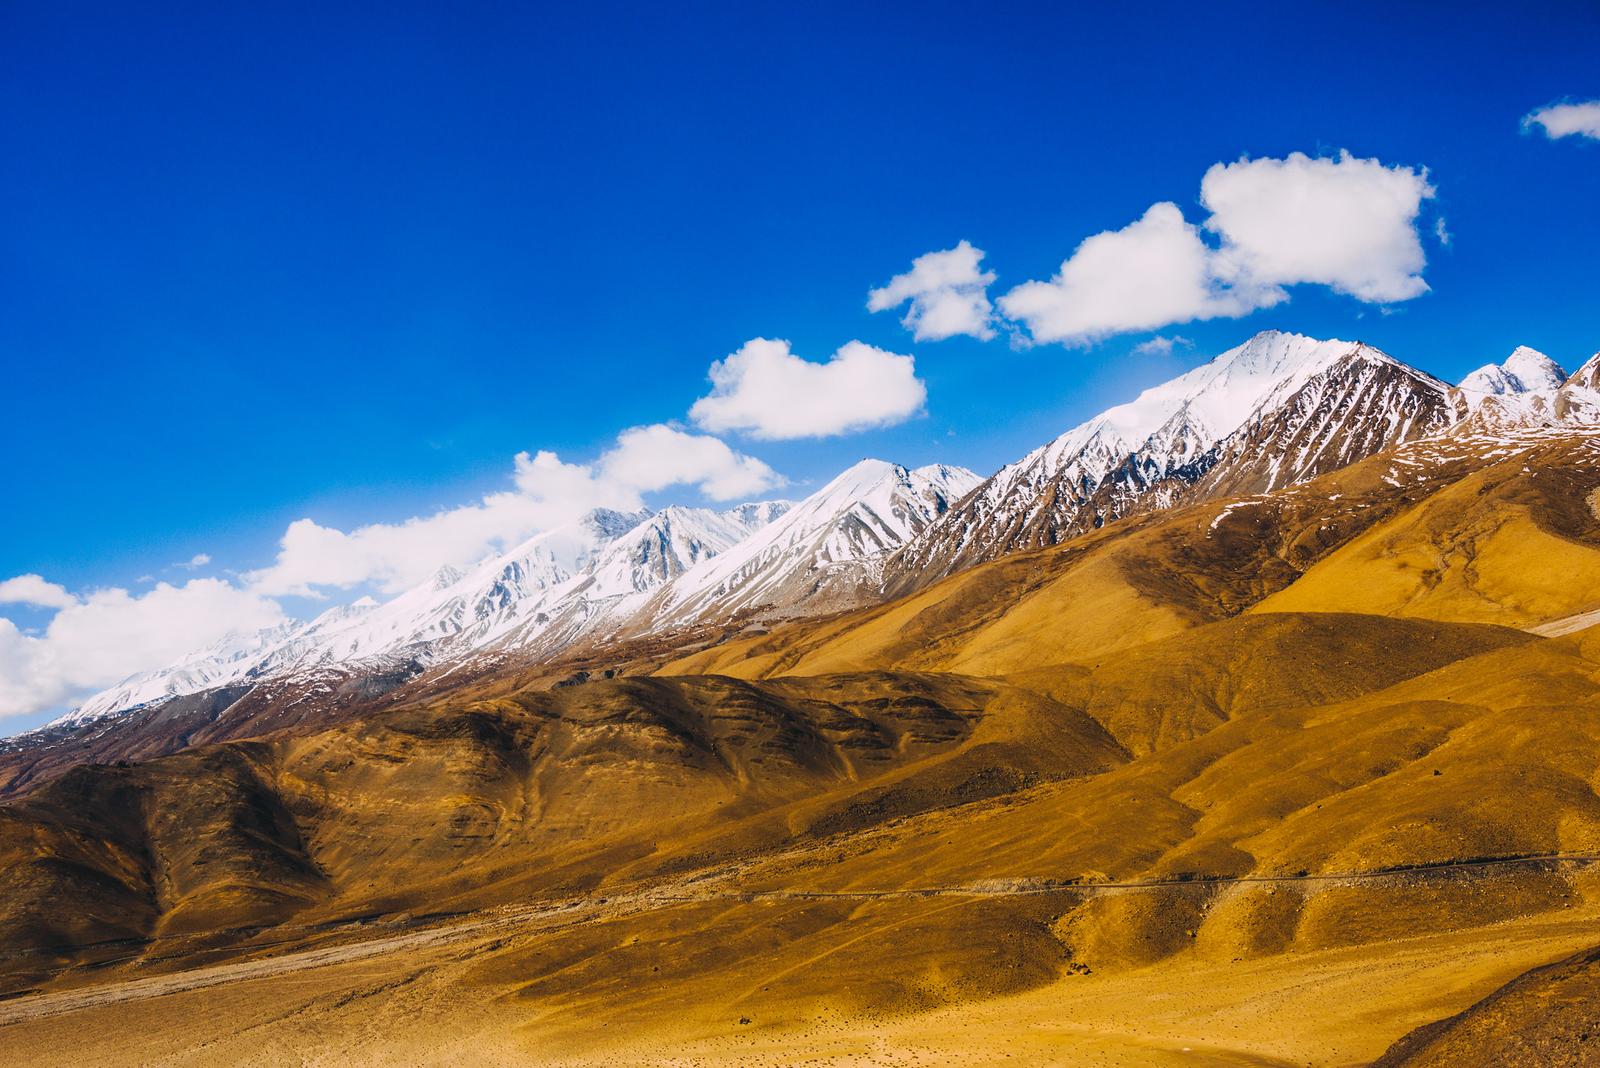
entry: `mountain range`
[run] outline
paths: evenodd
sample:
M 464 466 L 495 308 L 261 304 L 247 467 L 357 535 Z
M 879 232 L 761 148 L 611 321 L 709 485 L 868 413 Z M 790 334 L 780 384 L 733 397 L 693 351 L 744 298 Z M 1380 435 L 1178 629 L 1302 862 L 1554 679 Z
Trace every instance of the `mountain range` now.
M 992 476 L 863 460 L 802 501 L 590 515 L 464 570 L 443 569 L 412 591 L 226 642 L 116 688 L 54 725 L 0 742 L 0 1031 L 27 1063 L 791 1064 L 798 1049 L 820 1063 L 1380 1064 L 1389 1067 L 1587 1065 L 1600 1023 L 1600 794 L 1600 356 L 1571 373 L 1526 348 L 1452 386 L 1361 343 L 1265 334 L 1086 422 Z
M 167 667 L 135 676 L 90 698 L 41 730 L 47 735 L 205 691 L 272 685 L 292 688 L 300 701 L 350 690 L 352 677 L 363 679 L 362 696 L 487 658 L 549 659 L 569 651 L 713 624 L 736 629 L 870 604 L 1007 553 L 1052 545 L 1124 517 L 1198 501 L 1265 493 L 1317 477 L 1409 441 L 1441 435 L 1537 426 L 1600 423 L 1600 353 L 1569 376 L 1552 359 L 1525 346 L 1451 386 L 1366 344 L 1268 331 L 1077 426 L 985 479 L 957 466 L 912 468 L 864 459 L 799 503 L 763 500 L 720 511 L 676 505 L 632 514 L 599 509 L 462 571 L 443 566 L 426 582 L 381 604 L 367 597 L 304 622 L 226 638 Z

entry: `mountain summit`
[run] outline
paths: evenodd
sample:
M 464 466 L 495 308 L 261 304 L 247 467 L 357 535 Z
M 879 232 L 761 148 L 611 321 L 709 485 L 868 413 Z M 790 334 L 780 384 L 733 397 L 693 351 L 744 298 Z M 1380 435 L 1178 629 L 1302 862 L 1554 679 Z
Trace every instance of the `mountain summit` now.
M 727 619 L 742 612 L 763 609 L 774 615 L 792 615 L 853 605 L 880 594 L 881 567 L 887 556 L 923 531 L 980 481 L 979 475 L 962 468 L 936 464 L 915 469 L 867 458 L 855 464 L 784 515 L 741 544 L 667 586 L 645 612 L 648 629 L 658 630 L 710 619 Z
M 1486 365 L 1467 375 L 1461 382 L 1459 388 L 1470 397 L 1491 395 L 1496 396 L 1554 390 L 1560 388 L 1567 376 L 1558 364 L 1545 354 L 1526 346 L 1518 346 L 1503 363 Z
M 967 500 L 904 549 L 892 563 L 891 588 L 899 590 L 1009 552 L 1048 545 L 1128 514 L 1223 492 L 1260 492 L 1310 477 L 1450 424 L 1449 387 L 1367 345 L 1267 330 L 1196 368 L 1087 421 L 993 475 Z

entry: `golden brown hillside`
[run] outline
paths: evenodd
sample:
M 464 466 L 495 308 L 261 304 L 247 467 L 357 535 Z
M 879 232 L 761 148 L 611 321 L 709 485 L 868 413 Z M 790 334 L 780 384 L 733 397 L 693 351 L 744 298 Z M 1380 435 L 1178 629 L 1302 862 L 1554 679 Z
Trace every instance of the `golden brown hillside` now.
M 981 674 L 1004 674 L 1106 654 L 1245 611 L 1345 611 L 1530 627 L 1600 607 L 1600 443 L 1581 431 L 1524 431 L 1502 437 L 1422 440 L 1279 493 L 1193 507 L 1113 524 L 1056 548 L 1014 556 L 962 572 L 889 605 L 828 620 L 796 623 L 683 657 L 662 669 L 668 673 L 718 672 L 753 678 L 893 666 Z
M 1428 1065 L 1463 1068 L 1576 1068 L 1596 1062 L 1600 1048 L 1600 948 L 1591 948 L 1521 975 L 1460 1014 L 1425 1026 L 1400 1039 L 1374 1064 L 1374 1068 L 1421 1068 Z
M 1530 1050 L 1566 1055 L 1581 1032 L 1540 1013 L 1586 983 L 1600 912 L 1600 627 L 1582 624 L 1600 601 L 1600 458 L 1588 439 L 1531 434 L 1511 442 L 1406 448 L 1278 494 L 1129 520 L 1056 548 L 984 564 L 889 605 L 746 636 L 678 658 L 664 671 L 557 687 L 506 673 L 316 733 L 205 745 L 147 762 L 79 767 L 0 812 L 0 1036 L 31 1063 L 776 1064 L 1362 1064 L 1444 1064 L 1492 1036 L 1527 1035 Z

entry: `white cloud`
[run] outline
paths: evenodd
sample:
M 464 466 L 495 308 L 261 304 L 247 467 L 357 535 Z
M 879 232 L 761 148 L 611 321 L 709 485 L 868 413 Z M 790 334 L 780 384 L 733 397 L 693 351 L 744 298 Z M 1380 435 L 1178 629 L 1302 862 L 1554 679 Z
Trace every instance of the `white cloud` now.
M 1083 241 L 1050 282 L 1033 281 L 1022 284 L 999 299 L 1000 308 L 1009 317 L 1025 324 L 1035 342 L 1089 343 L 1114 334 L 1159 328 L 1172 323 L 1239 315 L 1282 299 L 1281 293 L 1225 287 L 1215 275 L 1215 254 L 1172 202 L 1154 204 L 1142 218 L 1121 230 L 1102 232 Z
M 1447 247 L 1451 244 L 1452 236 L 1449 231 L 1444 217 L 1440 216 L 1435 219 L 1434 231 L 1435 235 L 1441 246 Z
M 88 691 L 112 685 L 137 672 L 158 667 L 211 644 L 234 630 L 257 630 L 283 621 L 282 609 L 272 600 L 208 577 L 177 586 L 161 583 L 140 596 L 119 588 L 94 591 L 81 601 L 61 605 L 41 637 L 24 634 L 9 620 L 0 616 L 0 716 L 26 714 L 57 706 Z
M 47 581 L 37 574 L 30 573 L 17 576 L 0 583 L 0 604 L 24 604 L 36 607 L 60 609 L 75 605 L 79 600 L 61 585 Z
M 813 363 L 793 354 L 788 341 L 755 338 L 709 369 L 714 391 L 694 404 L 689 415 L 701 427 L 714 432 L 739 431 L 761 439 L 788 439 L 828 436 L 898 423 L 921 411 L 926 398 L 925 385 L 916 377 L 913 357 L 885 351 L 855 340 L 845 344 L 825 363 Z
M 1423 201 L 1435 195 L 1424 171 L 1353 157 L 1346 151 L 1338 159 L 1312 158 L 1296 152 L 1284 160 L 1260 159 L 1213 165 L 1202 179 L 1201 202 L 1212 213 L 1204 226 L 1222 238 L 1218 272 L 1231 283 L 1249 286 L 1323 285 L 1366 302 L 1396 302 L 1418 297 L 1429 289 L 1420 275 L 1425 259 L 1415 223 Z
M 689 484 L 717 501 L 752 495 L 783 482 L 767 464 L 736 452 L 718 439 L 659 425 L 628 429 L 592 464 L 564 462 L 554 452 L 521 453 L 514 459 L 514 489 L 487 495 L 476 503 L 396 523 L 375 523 L 344 532 L 307 518 L 291 523 L 281 538 L 276 562 L 244 576 L 249 588 L 261 594 L 316 596 L 325 588 L 348 589 L 369 583 L 386 592 L 397 592 L 424 581 L 441 566 L 466 566 L 537 533 L 576 519 L 593 508 L 637 509 L 643 506 L 642 494 Z
M 1577 136 L 1600 140 L 1600 100 L 1583 102 L 1555 104 L 1537 109 L 1523 118 L 1522 123 L 1524 130 L 1530 130 L 1536 126 L 1542 129 L 1546 136 L 1553 139 L 1570 136 Z
M 1027 281 L 998 299 L 1001 312 L 1026 326 L 1033 341 L 1085 345 L 1119 333 L 1157 329 L 1171 324 L 1222 317 L 1238 317 L 1287 299 L 1286 286 L 1315 283 L 1372 303 L 1412 299 L 1428 290 L 1420 274 L 1425 262 L 1415 223 L 1423 200 L 1434 196 L 1425 172 L 1349 156 L 1315 159 L 1296 152 L 1283 160 L 1263 159 L 1213 165 L 1202 179 L 1201 202 L 1211 213 L 1200 228 L 1186 221 L 1176 203 L 1159 202 L 1128 227 L 1087 237 L 1049 282 Z
M 954 249 L 927 253 L 914 259 L 911 271 L 896 276 L 884 286 L 870 291 L 867 306 L 874 313 L 910 302 L 901 323 L 911 330 L 916 340 L 943 340 L 960 334 L 986 340 L 994 336 L 992 325 L 993 310 L 985 288 L 996 279 L 996 274 L 980 269 L 984 253 L 963 239 Z
M 534 504 L 511 493 L 486 496 L 483 502 L 395 523 L 375 523 L 345 531 L 304 518 L 291 522 L 280 539 L 277 557 L 271 566 L 244 575 L 248 587 L 266 595 L 321 596 L 324 588 L 350 589 L 370 582 L 386 592 L 397 592 L 419 583 L 443 565 L 464 566 L 541 528 L 542 513 Z
M 1188 338 L 1180 336 L 1167 337 L 1159 335 L 1148 339 L 1134 346 L 1131 351 L 1134 355 L 1144 355 L 1165 356 L 1169 355 L 1178 348 L 1193 348 L 1193 342 Z
M 192 570 L 207 566 L 213 561 L 209 554 L 199 553 L 188 559 L 190 560 L 171 565 L 175 567 Z
M 738 453 L 716 437 L 688 433 L 663 424 L 630 429 L 619 436 L 616 447 L 601 457 L 600 468 L 603 480 L 649 492 L 684 483 L 696 483 L 702 492 L 713 499 L 725 501 L 757 494 L 782 482 L 771 468 L 757 459 Z

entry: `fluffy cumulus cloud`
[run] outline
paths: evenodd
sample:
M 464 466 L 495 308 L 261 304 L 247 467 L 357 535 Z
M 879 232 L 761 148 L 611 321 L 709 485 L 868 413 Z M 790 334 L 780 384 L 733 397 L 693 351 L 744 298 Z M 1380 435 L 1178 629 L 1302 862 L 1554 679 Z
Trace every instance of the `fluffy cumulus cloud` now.
M 1351 157 L 1315 158 L 1296 153 L 1284 159 L 1243 160 L 1211 166 L 1201 182 L 1201 204 L 1211 213 L 1200 226 L 1189 222 L 1175 203 L 1159 202 L 1128 227 L 1091 236 L 1081 243 L 1051 280 L 1025 282 L 999 299 L 1000 311 L 1025 326 L 1032 341 L 1084 345 L 1117 334 L 1218 317 L 1238 317 L 1286 300 L 1289 285 L 1318 284 L 1367 302 L 1387 303 L 1410 299 L 1428 291 L 1420 273 L 1426 263 L 1416 226 L 1422 203 L 1435 194 L 1424 171 Z
M 693 486 L 711 499 L 726 500 L 757 494 L 783 481 L 763 462 L 737 452 L 718 439 L 657 425 L 628 429 L 593 463 L 569 463 L 550 450 L 515 457 L 512 489 L 491 494 L 472 504 L 396 523 L 376 523 L 345 531 L 302 518 L 290 524 L 282 537 L 274 564 L 244 576 L 249 588 L 261 594 L 315 596 L 326 588 L 347 589 L 371 583 L 386 592 L 397 592 L 421 582 L 442 566 L 464 566 L 597 508 L 636 509 L 643 506 L 643 494 L 677 486 Z
M 781 481 L 764 462 L 737 452 L 715 437 L 691 433 L 660 424 L 627 430 L 619 436 L 616 447 L 603 455 L 598 466 L 601 480 L 645 493 L 684 483 L 695 483 L 706 496 L 722 501 L 751 496 L 771 488 Z
M 1213 165 L 1202 178 L 1201 203 L 1212 213 L 1204 225 L 1223 240 L 1217 256 L 1219 274 L 1231 285 L 1260 288 L 1304 284 L 1322 285 L 1366 302 L 1390 303 L 1412 299 L 1429 290 L 1420 273 L 1426 263 L 1416 224 L 1423 201 L 1435 195 L 1425 172 L 1343 154 L 1337 159 L 1309 157 L 1296 152 L 1284 160 L 1260 159 Z
M 161 583 L 139 596 L 120 588 L 97 590 L 82 598 L 57 599 L 57 610 L 42 635 L 24 634 L 11 621 L 0 616 L 0 716 L 26 714 L 57 706 L 87 691 L 114 684 L 135 673 L 159 667 L 213 643 L 234 630 L 257 630 L 283 621 L 283 613 L 276 601 L 209 577 L 177 586 Z
M 1141 219 L 1120 230 L 1095 234 L 1082 242 L 1052 280 L 1025 282 L 1002 297 L 999 305 L 1007 316 L 1025 324 L 1034 342 L 1088 343 L 1116 333 L 1155 329 L 1172 323 L 1239 315 L 1282 298 L 1278 293 L 1252 293 L 1223 285 L 1215 272 L 1219 262 L 1197 228 L 1185 220 L 1177 205 L 1166 201 L 1152 206 Z
M 1537 109 L 1523 118 L 1524 130 L 1540 129 L 1548 138 L 1558 138 L 1574 136 L 1600 140 L 1600 100 L 1555 104 Z
M 63 608 L 78 604 L 78 599 L 59 584 L 48 582 L 38 574 L 25 574 L 0 582 L 0 604 L 22 604 L 43 608 Z
M 896 276 L 884 286 L 870 291 L 867 306 L 870 311 L 877 312 L 908 305 L 901 322 L 912 331 L 916 340 L 941 340 L 960 335 L 986 339 L 993 337 L 993 310 L 986 288 L 997 276 L 981 268 L 984 252 L 963 239 L 954 249 L 927 253 L 914 259 L 910 271 Z
M 825 363 L 810 362 L 794 354 L 788 341 L 756 338 L 710 368 L 713 391 L 696 402 L 689 413 L 696 424 L 712 432 L 734 431 L 769 440 L 830 436 L 898 423 L 920 412 L 926 399 L 926 387 L 916 376 L 913 357 L 888 352 L 855 340 L 845 344 Z

